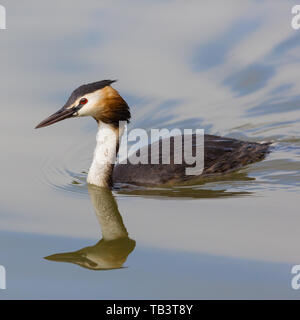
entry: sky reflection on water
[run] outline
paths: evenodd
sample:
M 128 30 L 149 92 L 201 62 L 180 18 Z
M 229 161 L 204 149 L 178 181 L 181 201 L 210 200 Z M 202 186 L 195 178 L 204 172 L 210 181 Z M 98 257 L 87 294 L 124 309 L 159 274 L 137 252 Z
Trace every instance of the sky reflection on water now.
M 209 260 L 209 266 L 225 263 L 228 272 L 222 278 L 226 283 L 219 292 L 219 296 L 227 297 L 223 290 L 236 283 L 235 289 L 229 290 L 228 297 L 238 295 L 247 296 L 247 288 L 238 285 L 243 272 L 252 279 L 252 293 L 267 288 L 264 296 L 276 296 L 275 292 L 281 291 L 283 297 L 290 295 L 288 280 L 291 263 L 299 263 L 299 201 L 300 155 L 299 68 L 300 32 L 290 28 L 292 1 L 227 1 L 226 7 L 219 8 L 218 1 L 105 1 L 91 0 L 75 2 L 69 0 L 46 2 L 31 0 L 20 2 L 1 0 L 8 13 L 8 29 L 0 32 L 1 96 L 1 181 L 3 188 L 0 207 L 0 235 L 4 240 L 0 254 L 0 262 L 12 268 L 23 290 L 26 284 L 21 267 L 13 264 L 23 249 L 12 245 L 14 239 L 27 233 L 30 262 L 25 256 L 27 268 L 34 270 L 43 263 L 40 285 L 35 277 L 31 296 L 42 291 L 42 286 L 53 292 L 63 284 L 67 269 L 75 272 L 66 280 L 69 284 L 76 272 L 73 266 L 42 261 L 42 257 L 69 249 L 58 244 L 52 249 L 52 244 L 63 239 L 79 244 L 70 247 L 70 251 L 77 249 L 84 243 L 82 239 L 99 240 L 99 232 L 85 183 L 86 172 L 90 163 L 95 140 L 96 123 L 91 119 L 72 119 L 40 131 L 32 130 L 39 121 L 62 106 L 73 89 L 81 84 L 108 78 L 117 79 L 116 87 L 129 103 L 133 116 L 130 128 L 204 128 L 207 133 L 218 134 L 256 141 L 274 141 L 274 150 L 266 160 L 244 169 L 238 175 L 196 186 L 190 190 L 156 190 L 121 192 L 114 193 L 126 226 L 138 244 L 128 269 L 121 270 L 131 280 L 134 288 L 128 297 L 147 296 L 145 289 L 137 288 L 137 281 L 146 274 L 163 279 L 176 254 L 183 259 L 180 268 L 186 268 L 197 260 L 198 269 L 189 270 L 193 276 L 201 279 L 191 291 L 192 283 L 179 269 L 164 284 L 162 297 L 171 297 L 175 288 L 183 287 L 179 297 L 218 297 L 218 283 L 213 274 L 200 268 Z M 117 280 L 108 293 L 103 290 L 99 296 L 105 298 L 122 296 Z M 95 289 L 92 275 L 88 275 L 85 282 L 86 297 Z M 235 270 L 229 259 L 237 259 L 249 267 L 237 268 L 236 279 L 230 274 Z M 268 268 L 272 269 L 270 281 L 259 283 L 254 274 L 268 275 Z M 151 274 L 152 268 L 139 263 L 144 257 L 148 262 L 156 260 L 156 271 Z M 52 287 L 47 276 L 61 280 Z M 103 281 L 108 284 L 113 276 L 101 275 Z M 160 257 L 165 257 L 164 266 L 157 266 Z M 17 295 L 18 286 L 16 281 L 11 296 Z M 212 287 L 204 284 L 206 274 Z M 43 248 L 38 247 L 38 239 L 43 239 Z M 123 273 L 117 275 L 125 283 Z M 71 288 L 64 296 L 71 295 Z

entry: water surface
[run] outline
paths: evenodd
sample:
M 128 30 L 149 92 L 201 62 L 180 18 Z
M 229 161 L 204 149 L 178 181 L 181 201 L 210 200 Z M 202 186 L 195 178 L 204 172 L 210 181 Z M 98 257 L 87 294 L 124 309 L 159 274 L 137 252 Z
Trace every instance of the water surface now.
M 291 266 L 300 263 L 299 246 L 300 139 L 299 74 L 300 32 L 290 28 L 292 1 L 231 1 L 220 11 L 218 1 L 183 3 L 179 1 L 118 1 L 114 2 L 90 0 L 75 5 L 70 1 L 55 1 L 44 3 L 32 0 L 20 4 L 2 0 L 8 12 L 8 29 L 0 32 L 1 153 L 0 264 L 6 266 L 8 290 L 0 292 L 0 298 L 78 298 L 113 299 L 166 298 L 299 298 L 300 292 L 291 289 Z M 81 84 L 108 78 L 119 79 L 116 87 L 131 107 L 133 117 L 129 128 L 202 128 L 207 133 L 260 142 L 273 141 L 272 151 L 265 160 L 222 178 L 182 187 L 147 189 L 136 188 L 116 190 L 109 197 L 108 211 L 103 209 L 95 199 L 105 199 L 103 193 L 94 199 L 85 182 L 93 151 L 97 126 L 93 119 L 72 119 L 39 131 L 33 129 L 38 122 L 62 106 L 73 89 Z M 103 226 L 103 215 L 111 217 L 113 225 Z

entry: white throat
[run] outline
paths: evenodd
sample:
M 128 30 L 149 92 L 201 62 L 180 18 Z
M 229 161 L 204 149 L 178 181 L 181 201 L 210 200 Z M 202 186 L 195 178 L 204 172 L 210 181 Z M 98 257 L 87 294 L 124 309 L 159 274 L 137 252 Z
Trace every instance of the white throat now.
M 115 163 L 119 145 L 119 131 L 124 132 L 122 128 L 117 129 L 108 124 L 99 121 L 99 127 L 96 139 L 97 142 L 92 163 L 88 173 L 87 182 L 94 185 L 102 187 L 110 187 L 112 183 L 112 174 L 113 168 Z

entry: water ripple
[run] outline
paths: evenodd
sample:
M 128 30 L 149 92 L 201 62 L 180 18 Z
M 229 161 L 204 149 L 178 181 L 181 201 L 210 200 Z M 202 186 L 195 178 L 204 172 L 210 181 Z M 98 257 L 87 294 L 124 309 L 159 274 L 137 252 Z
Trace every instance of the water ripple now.
M 272 151 L 266 160 L 251 165 L 237 172 L 223 176 L 222 178 L 202 180 L 196 183 L 190 185 L 169 187 L 143 187 L 125 184 L 119 184 L 115 186 L 114 190 L 117 196 L 132 196 L 158 198 L 214 198 L 240 196 L 244 196 L 249 195 L 267 190 L 282 189 L 293 191 L 299 190 L 300 172 L 300 146 L 299 139 L 291 141 L 275 143 Z M 86 196 L 88 192 L 86 180 L 88 168 L 91 162 L 93 143 L 90 144 L 70 146 L 66 149 L 64 156 L 60 158 L 50 158 L 45 161 L 42 168 L 44 182 L 49 186 L 54 189 Z

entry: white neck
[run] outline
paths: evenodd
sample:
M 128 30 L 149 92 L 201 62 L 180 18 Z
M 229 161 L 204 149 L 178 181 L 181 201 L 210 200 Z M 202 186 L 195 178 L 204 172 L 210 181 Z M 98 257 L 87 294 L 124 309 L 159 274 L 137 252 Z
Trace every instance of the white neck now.
M 92 163 L 88 173 L 87 182 L 94 185 L 102 187 L 110 187 L 112 183 L 112 174 L 113 168 L 115 163 L 119 145 L 119 131 L 124 130 L 121 128 L 117 129 L 110 125 L 99 121 L 99 127 L 96 139 L 97 142 Z

